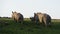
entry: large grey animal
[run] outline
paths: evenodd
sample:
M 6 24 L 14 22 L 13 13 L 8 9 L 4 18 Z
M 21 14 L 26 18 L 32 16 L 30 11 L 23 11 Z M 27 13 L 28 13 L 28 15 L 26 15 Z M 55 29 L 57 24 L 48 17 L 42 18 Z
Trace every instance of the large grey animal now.
M 17 11 L 13 12 L 12 10 L 12 18 L 17 22 L 23 22 L 23 15 L 20 13 L 15 12 Z
M 36 23 L 38 19 L 40 23 L 44 23 L 46 27 L 47 26 L 51 25 L 51 18 L 48 14 L 42 13 L 34 13 L 34 18 Z

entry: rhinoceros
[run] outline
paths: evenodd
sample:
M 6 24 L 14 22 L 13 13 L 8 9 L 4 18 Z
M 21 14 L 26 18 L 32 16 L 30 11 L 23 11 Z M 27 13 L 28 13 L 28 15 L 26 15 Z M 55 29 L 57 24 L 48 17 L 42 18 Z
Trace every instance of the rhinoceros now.
M 45 25 L 46 26 L 51 25 L 51 18 L 48 14 L 44 13 L 34 13 L 34 18 L 36 23 L 38 19 L 40 23 L 44 23 Z
M 15 12 L 17 11 L 13 12 L 12 10 L 12 18 L 17 22 L 23 22 L 23 15 L 20 13 Z

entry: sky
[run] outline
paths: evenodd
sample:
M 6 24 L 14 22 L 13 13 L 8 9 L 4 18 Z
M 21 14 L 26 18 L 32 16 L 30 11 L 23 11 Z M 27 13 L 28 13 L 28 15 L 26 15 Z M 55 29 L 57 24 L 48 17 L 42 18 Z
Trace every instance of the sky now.
M 24 17 L 27 18 L 34 16 L 34 13 L 41 12 L 42 13 L 46 13 L 50 15 L 52 19 L 60 19 L 60 0 L 0 0 L 0 16 L 3 17 L 11 17 L 12 11 L 15 11 L 20 13 L 23 14 Z

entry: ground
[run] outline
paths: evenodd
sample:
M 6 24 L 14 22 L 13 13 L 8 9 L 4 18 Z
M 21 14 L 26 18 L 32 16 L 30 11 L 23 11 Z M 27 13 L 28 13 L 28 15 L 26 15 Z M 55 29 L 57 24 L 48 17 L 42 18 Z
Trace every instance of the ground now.
M 52 19 L 52 26 L 51 27 L 47 27 L 47 28 L 41 25 L 37 24 L 34 23 L 29 20 L 31 19 L 25 18 L 23 23 L 18 23 L 14 22 L 11 18 L 0 18 L 0 34 L 60 34 L 60 19 Z

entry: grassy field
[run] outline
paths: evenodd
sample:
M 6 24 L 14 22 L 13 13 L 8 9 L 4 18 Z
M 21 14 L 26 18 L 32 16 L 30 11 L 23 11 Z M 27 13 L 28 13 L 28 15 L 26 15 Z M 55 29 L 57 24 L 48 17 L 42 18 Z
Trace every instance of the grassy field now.
M 0 34 L 60 34 L 60 20 L 58 19 L 52 19 L 52 27 L 49 27 L 47 28 L 41 25 L 37 24 L 36 24 L 30 21 L 30 19 L 24 19 L 24 22 L 22 23 L 17 23 L 12 20 L 13 19 L 4 18 L 0 18 Z

